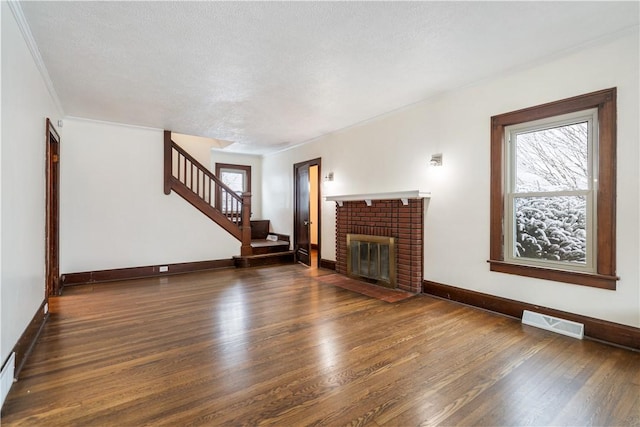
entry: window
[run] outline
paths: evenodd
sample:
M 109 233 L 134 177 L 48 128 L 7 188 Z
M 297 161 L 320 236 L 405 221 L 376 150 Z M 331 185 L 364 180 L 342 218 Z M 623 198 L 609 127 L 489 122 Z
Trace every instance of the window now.
M 251 193 L 251 166 L 219 163 L 216 163 L 216 176 L 231 190 L 241 196 L 245 193 Z M 226 196 L 227 190 L 220 188 L 216 195 L 216 206 L 219 206 L 222 212 L 227 212 L 240 211 L 241 205 L 233 199 Z M 238 203 L 238 206 L 229 206 L 234 203 Z
M 511 262 L 537 266 L 546 266 L 594 273 L 594 256 L 596 249 L 593 243 L 593 227 L 595 196 L 593 181 L 594 142 L 597 138 L 593 131 L 597 123 L 597 109 L 505 127 L 506 177 L 505 220 L 505 259 Z
M 491 152 L 491 230 L 490 267 L 495 271 L 608 289 L 616 289 L 615 265 L 615 106 L 616 92 L 615 88 L 492 117 Z

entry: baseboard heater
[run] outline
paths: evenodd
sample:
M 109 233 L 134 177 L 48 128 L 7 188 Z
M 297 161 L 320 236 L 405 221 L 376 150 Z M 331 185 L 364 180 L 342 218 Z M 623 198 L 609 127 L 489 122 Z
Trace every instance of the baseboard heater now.
M 14 381 L 15 365 L 15 352 L 12 352 L 10 356 L 0 372 L 0 408 L 5 400 Z
M 523 310 L 522 323 L 575 338 L 579 339 L 583 339 L 584 333 L 584 325 L 580 323 L 558 318 L 551 316 L 526 310 Z

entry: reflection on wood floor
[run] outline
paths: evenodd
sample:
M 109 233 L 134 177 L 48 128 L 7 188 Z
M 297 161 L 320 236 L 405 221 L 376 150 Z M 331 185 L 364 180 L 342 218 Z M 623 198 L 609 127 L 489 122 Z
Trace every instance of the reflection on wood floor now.
M 516 320 L 421 295 L 391 304 L 317 280 L 334 272 L 292 265 L 288 266 L 207 272 L 69 288 L 62 297 L 51 299 L 51 318 L 17 382 L 13 387 L 3 407 L 2 425 L 52 426 L 225 425 L 398 425 L 639 425 L 640 354 L 590 341 L 581 341 L 525 326 Z

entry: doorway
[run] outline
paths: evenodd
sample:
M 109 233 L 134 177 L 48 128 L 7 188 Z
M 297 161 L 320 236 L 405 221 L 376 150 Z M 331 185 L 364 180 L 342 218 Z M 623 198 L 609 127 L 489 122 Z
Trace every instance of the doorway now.
M 294 251 L 296 260 L 308 266 L 317 268 L 320 263 L 321 251 L 321 215 L 320 190 L 321 158 L 294 164 Z
M 60 287 L 59 260 L 59 174 L 60 138 L 51 121 L 47 117 L 46 122 L 46 228 L 45 232 L 46 250 L 46 297 L 60 295 L 61 291 Z

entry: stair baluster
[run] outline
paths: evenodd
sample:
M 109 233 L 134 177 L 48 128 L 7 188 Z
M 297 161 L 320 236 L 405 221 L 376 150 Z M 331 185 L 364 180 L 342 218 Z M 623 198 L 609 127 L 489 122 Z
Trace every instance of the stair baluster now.
M 164 192 L 168 195 L 173 190 L 199 210 L 226 230 L 241 242 L 241 256 L 251 256 L 251 227 L 250 223 L 251 207 L 251 193 L 246 193 L 239 195 L 228 187 L 216 176 L 171 139 L 171 131 L 165 131 L 164 138 Z M 216 200 L 220 201 L 220 206 L 216 206 Z M 212 192 L 219 197 L 212 197 Z

